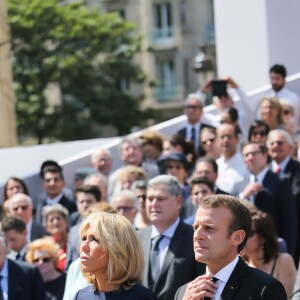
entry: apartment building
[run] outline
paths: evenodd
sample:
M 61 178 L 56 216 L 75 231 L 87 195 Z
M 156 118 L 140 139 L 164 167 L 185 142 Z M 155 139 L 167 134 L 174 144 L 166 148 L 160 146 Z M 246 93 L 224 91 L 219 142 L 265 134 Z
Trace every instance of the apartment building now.
M 5 3 L 5 0 L 0 0 L 0 148 L 5 147 L 15 146 L 17 143 L 16 131 L 15 116 L 15 100 L 13 91 L 12 78 L 12 72 L 11 68 L 12 58 L 10 50 L 10 41 L 9 28 L 6 22 L 7 19 Z
M 203 46 L 207 49 L 207 53 L 214 59 L 215 55 L 214 30 L 213 0 L 96 0 L 85 0 L 86 4 L 91 5 L 100 5 L 102 10 L 106 12 L 117 12 L 125 19 L 136 24 L 136 31 L 142 34 L 143 38 L 142 51 L 136 58 L 137 63 L 140 65 L 149 78 L 154 80 L 156 84 L 154 88 L 144 85 L 142 93 L 146 96 L 142 107 L 149 107 L 172 112 L 182 107 L 183 100 L 187 93 L 195 91 L 198 87 L 197 77 L 193 69 L 195 56 L 199 53 L 199 46 Z

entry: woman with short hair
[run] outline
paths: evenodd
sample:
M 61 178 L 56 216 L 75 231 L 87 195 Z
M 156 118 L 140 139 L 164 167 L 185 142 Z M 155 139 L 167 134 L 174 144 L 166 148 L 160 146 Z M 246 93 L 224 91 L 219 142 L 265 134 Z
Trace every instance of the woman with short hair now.
M 156 298 L 152 291 L 145 287 L 141 284 L 144 265 L 144 259 L 142 247 L 138 238 L 136 231 L 129 221 L 123 216 L 101 212 L 90 214 L 83 222 L 80 229 L 81 243 L 80 247 L 81 269 L 85 277 L 92 285 L 80 290 L 75 296 L 74 300 L 83 300 L 87 299 L 92 300 L 128 299 L 137 300 L 141 299 L 146 300 L 152 300 Z

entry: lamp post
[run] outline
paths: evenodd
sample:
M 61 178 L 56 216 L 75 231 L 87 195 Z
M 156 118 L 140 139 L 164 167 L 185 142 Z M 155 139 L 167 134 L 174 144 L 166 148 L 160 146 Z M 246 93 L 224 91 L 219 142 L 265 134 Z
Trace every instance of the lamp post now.
M 212 80 L 214 76 L 214 72 L 213 61 L 206 55 L 204 46 L 202 46 L 197 54 L 194 59 L 194 70 L 196 74 L 197 78 L 197 81 L 199 88 L 203 87 L 208 81 Z

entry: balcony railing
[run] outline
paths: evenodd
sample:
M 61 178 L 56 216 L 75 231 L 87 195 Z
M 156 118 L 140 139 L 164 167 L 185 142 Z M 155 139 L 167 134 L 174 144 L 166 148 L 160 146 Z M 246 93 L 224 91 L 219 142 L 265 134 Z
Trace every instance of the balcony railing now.
M 176 97 L 177 93 L 177 88 L 174 84 L 173 86 L 163 86 L 155 88 L 153 93 L 155 98 L 157 101 L 158 102 L 167 102 L 171 101 Z
M 159 48 L 172 47 L 174 46 L 175 39 L 174 38 L 174 31 L 173 27 L 166 27 L 162 28 L 154 28 L 151 32 L 151 41 L 154 46 Z

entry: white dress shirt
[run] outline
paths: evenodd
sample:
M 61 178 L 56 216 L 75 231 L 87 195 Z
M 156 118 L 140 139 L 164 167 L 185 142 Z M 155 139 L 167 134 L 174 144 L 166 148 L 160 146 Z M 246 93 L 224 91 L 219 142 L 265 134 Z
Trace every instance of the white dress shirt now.
M 244 189 L 249 182 L 249 178 L 250 174 L 244 163 L 241 153 L 236 152 L 231 158 L 227 160 L 222 156 L 218 159 L 216 161 L 218 165 L 218 176 L 216 181 L 216 185 L 221 189 L 226 192 L 232 195 L 237 197 Z
M 221 295 L 225 287 L 225 286 L 231 275 L 239 260 L 239 256 L 236 256 L 234 260 L 232 261 L 219 271 L 216 274 L 212 275 L 218 279 L 218 280 L 216 283 L 218 286 L 217 290 L 213 298 L 211 299 L 216 300 L 221 300 Z
M 51 199 L 52 198 L 47 197 L 47 205 L 53 205 L 58 204 L 60 200 L 63 196 L 63 192 L 62 191 L 59 195 Z
M 2 277 L 1 284 L 2 289 L 3 293 L 3 298 L 4 300 L 8 300 L 8 260 L 6 259 L 4 263 L 3 267 L 0 273 Z
M 287 165 L 291 157 L 289 156 L 287 156 L 281 163 L 277 164 L 276 161 L 272 160 L 271 164 L 272 170 L 272 171 L 276 173 L 276 171 L 278 168 L 279 166 L 280 170 L 279 176 L 282 177 L 280 176 L 284 173 L 283 172 Z

